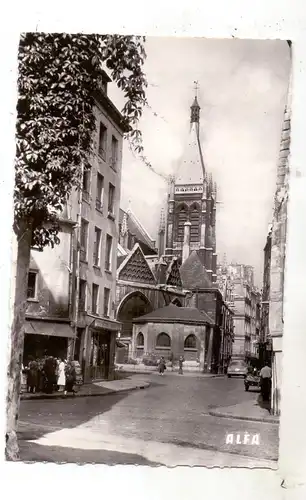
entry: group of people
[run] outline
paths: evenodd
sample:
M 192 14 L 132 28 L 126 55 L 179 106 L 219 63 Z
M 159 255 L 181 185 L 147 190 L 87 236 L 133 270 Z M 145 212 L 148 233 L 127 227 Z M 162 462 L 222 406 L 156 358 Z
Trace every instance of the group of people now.
M 161 356 L 161 357 L 158 364 L 158 370 L 160 375 L 164 375 L 164 373 L 166 369 L 166 362 L 164 356 Z M 183 356 L 180 356 L 178 362 L 179 364 L 179 368 L 178 373 L 181 375 L 183 375 L 183 364 L 185 360 Z M 174 367 L 174 359 L 172 356 L 170 359 L 172 371 L 173 371 Z
M 22 375 L 24 376 L 27 390 L 27 392 L 33 393 L 38 392 L 44 392 L 50 394 L 57 390 L 66 393 L 70 392 L 74 393 L 74 387 L 76 380 L 76 373 L 74 365 L 71 360 L 66 361 L 62 358 L 57 358 L 50 356 L 46 356 L 42 359 L 35 359 L 30 355 L 28 365 L 24 368 L 22 366 Z

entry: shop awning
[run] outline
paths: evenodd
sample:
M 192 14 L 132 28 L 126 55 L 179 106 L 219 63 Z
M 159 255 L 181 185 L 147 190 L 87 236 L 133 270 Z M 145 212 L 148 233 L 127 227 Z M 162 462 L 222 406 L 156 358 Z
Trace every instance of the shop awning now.
M 75 332 L 68 323 L 58 323 L 43 321 L 26 320 L 25 329 L 25 334 L 30 334 L 50 336 L 58 337 L 75 338 Z

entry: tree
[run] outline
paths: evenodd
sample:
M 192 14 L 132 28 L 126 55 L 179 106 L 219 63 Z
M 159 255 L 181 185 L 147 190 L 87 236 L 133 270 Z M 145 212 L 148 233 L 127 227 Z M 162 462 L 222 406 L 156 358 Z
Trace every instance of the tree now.
M 124 93 L 125 103 L 122 113 L 124 122 L 129 131 L 127 135 L 136 152 L 142 153 L 142 137 L 138 125 L 146 100 L 145 89 L 147 85 L 143 67 L 146 56 L 143 37 L 107 35 L 25 33 L 21 36 L 18 57 L 19 62 L 16 137 L 15 184 L 14 199 L 14 233 L 16 238 L 15 279 L 12 295 L 13 320 L 11 330 L 11 352 L 8 373 L 6 457 L 15 461 L 19 454 L 16 433 L 18 415 L 27 292 L 27 281 L 31 245 L 42 249 L 47 245 L 53 246 L 59 243 L 58 214 L 62 211 L 73 188 L 81 188 L 82 164 L 91 152 L 92 134 L 96 126 L 93 112 L 94 95 L 101 83 L 101 71 L 104 65 L 110 72 L 110 76 Z

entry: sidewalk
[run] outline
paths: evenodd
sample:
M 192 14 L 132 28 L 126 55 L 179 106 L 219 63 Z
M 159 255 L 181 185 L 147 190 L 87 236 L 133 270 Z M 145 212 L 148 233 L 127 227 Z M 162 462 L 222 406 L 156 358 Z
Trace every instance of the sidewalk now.
M 230 406 L 217 408 L 209 411 L 210 415 L 218 417 L 228 418 L 242 420 L 260 422 L 272 423 L 279 424 L 279 417 L 271 415 L 268 410 L 260 406 L 256 399 L 254 400 L 245 402 Z
M 21 400 L 46 399 L 63 399 L 77 397 L 100 396 L 140 389 L 144 389 L 150 386 L 149 382 L 144 380 L 139 377 L 130 377 L 122 380 L 106 381 L 101 381 L 87 384 L 83 384 L 75 395 L 71 394 L 64 395 L 64 392 L 56 392 L 51 394 L 39 393 L 35 394 L 27 393 L 21 393 Z
M 149 375 L 154 374 L 158 374 L 158 367 L 154 366 L 147 366 L 141 363 L 136 365 L 124 364 L 116 364 L 119 374 L 121 371 L 125 373 Z M 211 378 L 216 377 L 224 377 L 227 375 L 223 374 L 203 373 L 200 371 L 198 366 L 183 366 L 183 372 L 184 376 L 205 377 Z M 178 372 L 179 368 L 176 365 L 173 370 L 170 365 L 166 367 L 165 375 L 168 374 L 179 375 Z

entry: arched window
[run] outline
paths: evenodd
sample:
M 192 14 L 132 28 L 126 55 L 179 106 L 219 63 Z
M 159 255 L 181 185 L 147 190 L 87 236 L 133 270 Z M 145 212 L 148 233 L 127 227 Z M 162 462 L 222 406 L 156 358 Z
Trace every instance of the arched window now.
M 139 332 L 137 336 L 136 343 L 137 347 L 143 347 L 144 345 L 144 336 L 142 332 Z
M 190 240 L 191 242 L 195 242 L 199 241 L 200 237 L 200 212 L 199 208 L 197 204 L 195 204 L 191 207 L 190 212 L 190 221 L 191 225 L 190 230 Z
M 187 220 L 188 216 L 187 211 L 187 207 L 183 205 L 184 206 L 179 207 L 177 212 L 176 215 L 177 219 L 176 234 L 176 240 L 179 241 L 183 241 L 184 237 L 184 225 Z
M 171 347 L 171 340 L 168 334 L 167 334 L 163 332 L 159 334 L 156 340 L 156 346 L 159 347 Z
M 184 348 L 191 349 L 196 349 L 197 347 L 197 340 L 195 335 L 193 334 L 190 335 L 186 337 L 184 344 Z

